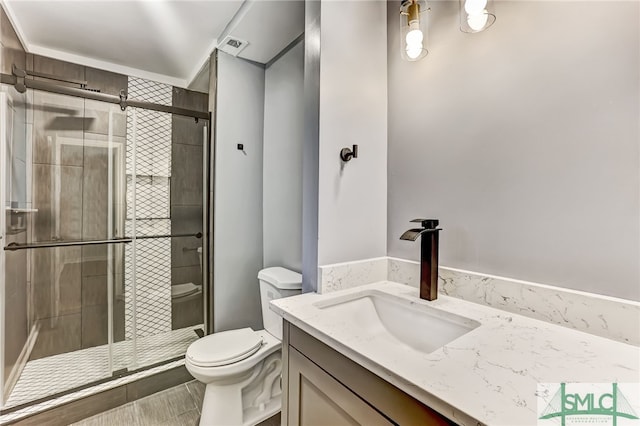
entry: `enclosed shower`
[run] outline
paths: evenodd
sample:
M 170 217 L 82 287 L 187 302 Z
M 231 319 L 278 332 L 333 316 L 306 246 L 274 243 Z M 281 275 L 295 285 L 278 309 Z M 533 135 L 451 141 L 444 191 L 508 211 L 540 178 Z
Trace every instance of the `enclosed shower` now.
M 124 76 L 79 66 L 85 73 L 76 78 L 15 69 L 12 76 L 3 75 L 0 97 L 0 201 L 6 212 L 0 216 L 1 242 L 0 262 L 5 275 L 0 278 L 2 330 L 0 363 L 3 413 L 136 374 L 182 358 L 188 345 L 206 332 L 208 164 L 209 117 L 207 95 L 144 79 Z M 89 73 L 97 74 L 87 83 Z

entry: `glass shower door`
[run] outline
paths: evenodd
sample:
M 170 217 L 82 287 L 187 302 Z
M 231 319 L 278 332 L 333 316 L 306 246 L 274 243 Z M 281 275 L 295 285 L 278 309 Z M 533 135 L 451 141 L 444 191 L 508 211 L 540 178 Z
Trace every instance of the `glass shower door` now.
M 176 116 L 168 113 L 128 107 L 127 116 L 126 192 L 127 203 L 125 224 L 126 232 L 134 240 L 124 248 L 125 276 L 124 283 L 125 305 L 125 338 L 128 345 L 115 345 L 116 354 L 131 350 L 126 357 L 115 356 L 118 359 L 127 359 L 126 368 L 132 371 L 183 357 L 189 344 L 195 341 L 203 327 L 202 243 L 203 221 L 203 153 L 207 120 L 196 121 L 192 118 Z M 136 92 L 136 97 L 144 99 L 146 88 L 152 85 L 154 94 L 166 92 L 167 103 L 171 101 L 172 87 L 145 81 L 144 88 Z
M 0 280 L 2 331 L 1 361 L 2 411 L 14 410 L 154 366 L 177 366 L 189 345 L 204 333 L 204 294 L 202 257 L 204 222 L 207 121 L 149 109 L 128 107 L 125 112 L 116 104 L 32 90 L 20 95 L 11 85 L 0 90 L 2 204 L 7 211 L 1 222 L 4 270 Z M 196 100 L 198 111 L 206 110 L 206 95 L 130 77 L 127 86 L 132 98 L 167 105 Z
M 4 242 L 5 264 L 15 266 L 5 268 L 4 291 L 21 299 L 10 307 L 16 312 L 4 311 L 4 357 L 3 408 L 18 407 L 36 400 L 51 397 L 111 377 L 114 369 L 112 353 L 114 340 L 124 339 L 124 323 L 117 320 L 118 298 L 116 290 L 123 277 L 122 247 L 125 243 L 123 221 L 125 140 L 122 113 L 117 106 L 71 97 L 30 90 L 25 94 L 24 132 L 11 131 L 5 139 L 14 147 L 20 140 L 25 146 L 25 173 L 12 177 L 14 187 L 24 187 L 24 204 L 11 193 L 5 202 L 7 222 L 4 231 L 9 236 Z M 9 163 L 20 163 L 14 149 L 4 160 Z M 7 116 L 8 109 L 4 107 L 5 119 L 16 122 L 16 115 Z M 9 169 L 2 167 L 5 177 Z

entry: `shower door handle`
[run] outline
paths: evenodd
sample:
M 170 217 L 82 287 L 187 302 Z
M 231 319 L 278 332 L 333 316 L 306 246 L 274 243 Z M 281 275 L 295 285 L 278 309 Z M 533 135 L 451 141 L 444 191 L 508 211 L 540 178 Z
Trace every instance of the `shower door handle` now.
M 26 249 L 43 248 L 68 247 L 73 246 L 80 246 L 97 245 L 108 244 L 129 243 L 133 241 L 132 239 L 127 237 L 128 238 L 118 238 L 102 240 L 69 241 L 55 241 L 31 243 L 24 244 L 16 243 L 12 243 L 4 247 L 4 250 L 9 251 L 14 251 Z
M 134 239 L 128 236 L 127 237 L 119 238 L 100 240 L 68 241 L 54 241 L 31 243 L 24 244 L 16 243 L 11 243 L 3 248 L 8 251 L 14 251 L 26 249 L 43 248 L 50 248 L 61 247 L 78 246 L 97 245 L 108 244 L 131 243 Z M 200 239 L 204 235 L 200 232 L 193 234 L 182 234 L 164 235 L 144 236 L 136 237 L 135 239 L 155 239 L 165 238 L 186 237 L 194 237 Z

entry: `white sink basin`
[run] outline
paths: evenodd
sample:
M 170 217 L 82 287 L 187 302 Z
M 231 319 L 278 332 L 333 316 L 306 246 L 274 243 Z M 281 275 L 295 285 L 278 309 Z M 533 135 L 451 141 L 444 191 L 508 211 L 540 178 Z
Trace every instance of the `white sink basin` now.
M 476 328 L 481 324 L 470 319 L 429 307 L 422 303 L 418 303 L 399 297 L 375 290 L 369 290 L 362 292 L 313 304 L 337 320 L 342 320 L 348 323 L 350 329 L 357 330 L 359 337 L 384 345 L 405 345 L 424 353 L 430 353 Z

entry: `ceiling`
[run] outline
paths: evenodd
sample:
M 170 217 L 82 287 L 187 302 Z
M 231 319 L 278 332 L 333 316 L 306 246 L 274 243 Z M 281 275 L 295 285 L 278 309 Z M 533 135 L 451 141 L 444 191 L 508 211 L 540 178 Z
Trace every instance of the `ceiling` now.
M 237 56 L 264 64 L 268 63 L 272 59 L 288 45 L 304 32 L 305 10 L 304 1 L 255 1 L 248 0 L 244 4 L 219 38 L 220 42 L 227 36 L 247 41 L 248 45 Z
M 304 1 L 238 0 L 131 0 L 127 1 L 12 0 L 1 0 L 27 51 L 33 53 L 121 73 L 155 80 L 181 87 L 188 87 L 205 91 L 208 85 L 208 58 L 218 42 L 228 34 L 250 42 L 238 56 L 265 64 L 304 31 Z

